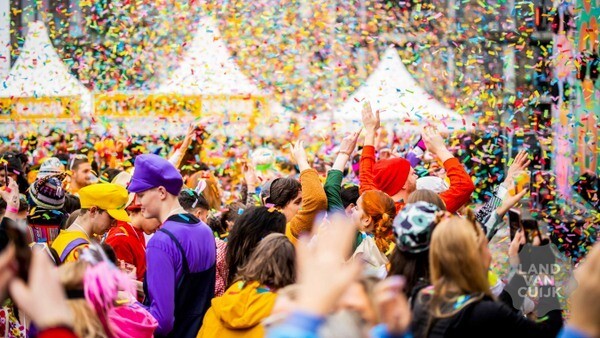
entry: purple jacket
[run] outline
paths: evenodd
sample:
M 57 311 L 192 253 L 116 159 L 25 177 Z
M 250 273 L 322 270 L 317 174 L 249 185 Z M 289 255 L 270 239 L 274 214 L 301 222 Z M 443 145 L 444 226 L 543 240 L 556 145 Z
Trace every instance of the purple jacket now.
M 173 330 L 175 309 L 175 292 L 178 282 L 182 277 L 183 271 L 181 255 L 176 245 L 168 235 L 159 231 L 148 242 L 146 251 L 147 269 L 146 279 L 148 290 L 149 305 L 148 310 L 158 322 L 158 327 L 154 333 L 158 335 L 166 335 Z M 175 222 L 169 219 L 161 226 L 176 237 L 185 252 L 191 273 L 206 271 L 215 264 L 216 258 L 215 240 L 210 228 L 205 223 L 190 224 Z

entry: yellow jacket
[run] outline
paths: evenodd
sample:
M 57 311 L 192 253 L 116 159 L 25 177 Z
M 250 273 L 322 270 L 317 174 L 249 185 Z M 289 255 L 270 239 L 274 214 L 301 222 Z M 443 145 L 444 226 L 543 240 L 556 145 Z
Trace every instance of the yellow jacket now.
M 63 257 L 63 252 L 68 248 L 70 244 L 76 240 L 83 243 L 81 244 L 69 249 L 72 249 L 63 261 L 64 263 L 69 262 L 77 262 L 79 255 L 79 250 L 88 246 L 90 241 L 86 234 L 80 231 L 68 230 L 61 230 L 59 234 L 56 238 L 52 243 L 51 247 L 56 251 L 59 257 Z
M 213 299 L 211 306 L 205 315 L 202 326 L 196 338 L 208 338 L 212 337 L 216 338 L 259 337 L 261 338 L 265 336 L 265 331 L 261 323 L 261 321 L 270 315 L 276 299 L 276 293 L 256 282 L 246 282 L 240 281 L 235 283 L 226 291 L 224 295 Z

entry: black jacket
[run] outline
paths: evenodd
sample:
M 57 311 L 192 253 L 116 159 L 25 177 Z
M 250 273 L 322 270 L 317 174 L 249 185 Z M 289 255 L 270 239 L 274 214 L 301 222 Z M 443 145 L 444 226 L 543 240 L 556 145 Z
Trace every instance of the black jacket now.
M 523 337 L 556 337 L 562 326 L 562 310 L 553 310 L 548 313 L 545 321 L 538 323 L 529 320 L 519 313 L 502 302 L 498 302 L 486 296 L 480 300 L 465 306 L 456 314 L 449 318 L 430 320 L 428 304 L 430 296 L 421 293 L 417 299 L 413 313 L 413 319 L 411 325 L 411 330 L 415 338 L 426 337 L 430 338 L 445 337 L 508 337 L 512 338 Z

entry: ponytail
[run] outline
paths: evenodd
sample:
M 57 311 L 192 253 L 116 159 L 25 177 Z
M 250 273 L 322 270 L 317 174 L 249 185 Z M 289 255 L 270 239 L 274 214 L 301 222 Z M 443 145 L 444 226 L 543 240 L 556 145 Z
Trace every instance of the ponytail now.
M 363 193 L 362 198 L 362 208 L 366 214 L 373 218 L 374 226 L 374 236 L 375 242 L 379 250 L 384 254 L 385 254 L 389 251 L 390 245 L 394 240 L 393 229 L 393 220 L 395 216 L 395 205 L 392 199 L 388 195 L 383 192 L 374 190 Z

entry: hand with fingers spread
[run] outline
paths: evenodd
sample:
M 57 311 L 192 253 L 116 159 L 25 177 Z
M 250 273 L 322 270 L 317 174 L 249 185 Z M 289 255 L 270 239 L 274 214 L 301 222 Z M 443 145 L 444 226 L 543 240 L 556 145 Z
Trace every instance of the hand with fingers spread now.
M 443 138 L 437 129 L 432 127 L 425 127 L 422 133 L 422 138 L 428 150 L 439 158 L 442 163 L 449 159 L 453 157 L 452 153 L 447 149 L 445 142 Z
M 307 156 L 303 143 L 303 141 L 297 141 L 292 147 L 292 152 L 293 158 L 296 162 L 301 172 L 307 169 L 310 169 L 310 165 L 308 163 Z
M 350 284 L 358 278 L 361 266 L 357 259 L 347 263 L 346 259 L 351 250 L 356 233 L 351 221 L 342 215 L 333 215 L 330 224 L 323 228 L 313 226 L 311 237 L 315 237 L 309 246 L 310 239 L 306 237 L 301 238 L 297 244 L 298 282 L 300 286 L 298 302 L 300 309 L 309 313 L 321 316 L 328 314 L 335 306 Z
M 393 276 L 384 280 L 377 284 L 374 290 L 374 304 L 379 318 L 382 323 L 386 325 L 388 332 L 395 336 L 396 335 L 404 334 L 408 330 L 411 319 L 411 310 L 408 302 L 403 290 L 405 283 L 405 279 L 401 276 Z
M 17 304 L 18 308 L 28 315 L 35 324 L 38 329 L 44 329 L 64 326 L 69 327 L 73 327 L 73 316 L 70 308 L 67 302 L 64 289 L 60 281 L 58 270 L 52 264 L 47 254 L 39 249 L 32 252 L 32 258 L 29 273 L 29 280 L 27 283 L 18 278 L 13 279 L 9 287 L 11 298 Z
M 513 183 L 516 176 L 523 171 L 527 169 L 531 162 L 528 158 L 528 154 L 525 150 L 521 150 L 516 156 L 513 162 L 509 167 L 507 171 L 506 177 L 504 181 L 506 184 L 504 185 L 508 187 L 508 186 Z

